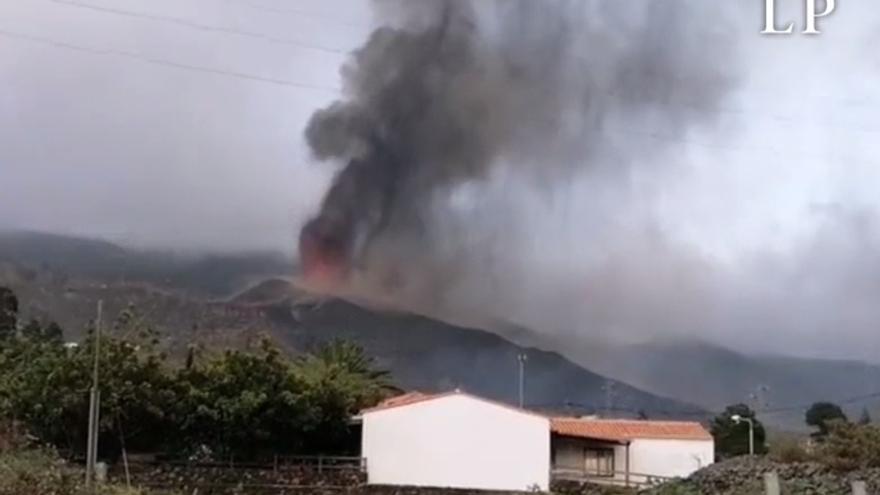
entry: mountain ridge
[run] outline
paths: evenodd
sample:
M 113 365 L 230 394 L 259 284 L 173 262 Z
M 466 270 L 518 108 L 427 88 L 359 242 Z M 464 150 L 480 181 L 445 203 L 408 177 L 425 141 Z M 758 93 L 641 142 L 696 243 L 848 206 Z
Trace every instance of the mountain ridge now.
M 405 315 L 311 295 L 293 285 L 294 263 L 281 255 L 211 255 L 209 263 L 195 255 L 185 258 L 133 251 L 107 242 L 65 237 L 21 234 L 11 242 L 8 234 L 0 233 L 0 281 L 18 290 L 28 313 L 43 318 L 56 317 L 75 334 L 92 316 L 96 299 L 103 296 L 109 312 L 122 310 L 130 301 L 153 316 L 158 326 L 174 329 L 173 344 L 204 338 L 214 345 L 241 345 L 259 331 L 269 331 L 290 350 L 303 349 L 334 336 L 357 339 L 387 363 L 395 357 L 394 345 L 412 352 L 391 362 L 413 388 L 466 388 L 511 402 L 516 399 L 517 354 L 524 349 L 539 356 L 525 364 L 532 391 L 542 388 L 555 391 L 547 396 L 535 395 L 529 402 L 534 406 L 554 404 L 590 412 L 607 410 L 630 414 L 644 406 L 660 411 L 670 409 L 703 415 L 737 402 L 752 403 L 761 411 L 801 405 L 789 411 L 765 414 L 764 421 L 789 428 L 803 428 L 803 411 L 810 403 L 822 400 L 835 401 L 880 391 L 880 366 L 855 361 L 747 354 L 695 339 L 620 345 L 575 342 L 553 355 L 553 337 L 511 324 L 491 331 L 460 327 L 414 315 Z M 583 384 L 571 386 L 540 375 L 541 366 L 576 381 L 576 373 L 566 364 L 584 369 Z M 880 400 L 844 404 L 852 417 L 865 405 L 876 417 L 880 411 Z M 604 381 L 622 381 L 623 397 L 603 389 Z M 642 404 L 628 398 L 634 391 L 647 393 Z M 470 370 L 471 377 L 457 374 L 458 369 Z M 470 348 L 488 352 L 489 360 Z M 418 352 L 424 353 L 433 359 L 415 357 Z M 476 376 L 484 369 L 491 377 Z M 662 403 L 671 396 L 679 402 Z M 122 266 L 109 266 L 122 259 Z M 412 327 L 414 332 L 400 331 Z
M 327 299 L 299 290 L 288 277 L 274 275 L 246 285 L 245 289 L 216 296 L 203 290 L 203 282 L 182 277 L 133 280 L 130 271 L 110 269 L 100 262 L 82 263 L 82 250 L 57 246 L 41 248 L 40 243 L 65 243 L 58 237 L 36 237 L 29 240 L 38 245 L 23 259 L 0 238 L 0 265 L 6 263 L 6 270 L 0 270 L 0 284 L 7 283 L 21 296 L 24 317 L 54 318 L 73 335 L 77 335 L 92 316 L 97 299 L 103 299 L 108 316 L 132 304 L 163 332 L 168 349 L 184 349 L 195 341 L 213 347 L 245 345 L 259 333 L 270 333 L 288 352 L 298 353 L 338 337 L 355 341 L 376 357 L 379 365 L 389 369 L 403 388 L 435 392 L 456 388 L 513 404 L 518 401 L 518 354 L 528 353 L 525 377 L 525 400 L 529 407 L 584 413 L 604 412 L 616 415 L 635 415 L 641 410 L 664 418 L 685 413 L 705 419 L 706 413 L 697 406 L 650 393 L 597 374 L 552 351 L 521 347 L 489 331 L 459 327 L 418 315 L 367 308 L 339 299 Z M 34 253 L 54 251 L 68 256 L 57 256 L 48 267 Z M 186 265 L 174 260 L 162 273 L 193 272 Z M 116 259 L 139 255 L 112 250 Z M 101 258 L 103 244 L 86 253 Z M 246 269 L 238 276 L 241 281 L 254 279 Z M 26 277 L 8 275 L 27 271 Z M 128 274 L 129 278 L 117 277 L 120 272 Z

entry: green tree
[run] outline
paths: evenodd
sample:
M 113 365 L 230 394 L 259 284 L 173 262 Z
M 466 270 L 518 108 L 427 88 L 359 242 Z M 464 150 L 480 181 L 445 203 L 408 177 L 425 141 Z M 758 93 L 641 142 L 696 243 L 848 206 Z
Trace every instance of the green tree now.
M 55 392 L 48 389 L 44 379 L 54 373 L 59 373 L 62 367 L 63 347 L 58 343 L 39 340 L 32 340 L 24 336 L 6 339 L 0 349 L 0 414 L 8 418 L 27 423 L 31 419 L 40 419 L 39 423 L 54 424 L 58 418 L 51 416 L 55 410 L 50 400 L 43 400 Z M 32 430 L 34 425 L 27 425 Z
M 230 350 L 204 363 L 194 362 L 178 372 L 179 398 L 176 423 L 181 430 L 182 437 L 192 448 L 203 444 L 221 456 L 253 457 L 265 453 L 296 453 L 303 445 L 302 427 L 308 420 L 308 408 L 305 402 L 304 386 L 289 362 L 269 340 L 262 339 L 256 351 Z
M 242 459 L 274 454 L 319 453 L 342 453 L 352 448 L 355 431 L 350 428 L 350 417 L 394 392 L 388 372 L 378 368 L 360 347 L 344 341 L 334 341 L 294 360 L 289 359 L 267 338 L 261 338 L 252 349 L 230 350 L 211 357 L 191 346 L 184 367 L 172 368 L 160 348 L 159 335 L 132 306 L 121 312 L 101 338 L 98 357 L 100 365 L 101 418 L 98 429 L 101 457 L 117 455 L 122 449 L 189 454 L 203 446 L 220 455 Z M 74 453 L 82 453 L 85 443 L 95 347 L 94 332 L 90 329 L 80 345 L 70 348 L 65 345 L 61 329 L 55 324 L 43 325 L 33 320 L 0 345 L 0 416 L 16 419 L 42 441 Z
M 815 439 L 824 439 L 829 432 L 828 423 L 836 420 L 847 422 L 847 417 L 839 406 L 830 402 L 816 402 L 806 411 L 805 418 L 806 424 L 817 429 L 812 435 Z
M 717 457 L 724 458 L 749 454 L 749 425 L 747 421 L 735 422 L 733 416 L 750 419 L 753 423 L 754 433 L 754 449 L 756 454 L 763 454 L 767 452 L 766 439 L 766 434 L 763 424 L 755 418 L 755 413 L 745 404 L 735 404 L 729 406 L 719 415 L 712 420 L 710 430 L 715 440 L 716 452 Z
M 21 334 L 23 338 L 35 341 L 54 341 L 59 343 L 63 341 L 63 331 L 58 324 L 54 322 L 44 325 L 32 318 L 21 330 Z
M 15 335 L 17 327 L 17 319 L 19 307 L 18 299 L 12 290 L 8 288 L 0 286 L 0 339 L 6 339 Z
M 867 407 L 863 407 L 858 423 L 860 425 L 868 425 L 872 423 L 872 419 Z
M 85 444 L 89 392 L 94 357 L 93 334 L 91 330 L 81 345 L 69 350 L 64 345 L 57 325 L 42 326 L 33 322 L 28 324 L 20 337 L 8 343 L 0 357 L 0 403 L 8 415 L 24 422 L 30 432 L 42 440 L 75 452 L 82 452 Z M 169 425 L 167 412 L 175 402 L 173 384 L 165 366 L 163 355 L 154 349 L 153 338 L 149 333 L 129 335 L 125 340 L 111 334 L 102 336 L 99 355 L 101 402 L 100 442 L 104 453 L 117 453 L 124 442 L 137 449 L 150 449 L 159 447 Z
M 317 348 L 315 352 L 300 361 L 302 371 L 308 374 L 309 368 L 331 372 L 340 377 L 351 381 L 352 391 L 355 401 L 354 407 L 359 409 L 372 406 L 390 395 L 396 395 L 401 391 L 392 384 L 390 372 L 378 367 L 373 357 L 367 355 L 363 348 L 352 342 L 339 339 L 335 339 Z
M 386 397 L 398 391 L 391 383 L 389 372 L 377 368 L 373 358 L 369 357 L 360 346 L 347 341 L 333 340 L 323 345 L 313 352 L 298 359 L 296 369 L 305 387 L 305 396 L 311 412 L 310 421 L 305 432 L 305 449 L 314 452 L 345 452 L 353 449 L 355 441 L 348 419 L 363 409 L 374 405 Z

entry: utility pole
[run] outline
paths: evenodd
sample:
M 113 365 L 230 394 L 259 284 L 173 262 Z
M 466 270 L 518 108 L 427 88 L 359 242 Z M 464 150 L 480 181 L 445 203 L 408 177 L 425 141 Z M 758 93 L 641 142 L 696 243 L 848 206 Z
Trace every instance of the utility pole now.
M 610 418 L 612 414 L 614 397 L 614 382 L 608 379 L 605 384 L 602 388 L 605 393 L 605 414 L 606 418 Z
M 525 363 L 527 360 L 527 355 L 523 352 L 518 354 L 517 358 L 519 366 L 519 378 L 518 387 L 519 407 L 522 408 L 524 407 L 524 381 Z
M 766 395 L 768 394 L 770 389 L 768 385 L 760 384 L 755 387 L 755 391 L 748 396 L 753 402 L 753 409 L 756 415 L 762 410 L 769 406 Z
M 87 491 L 93 489 L 93 482 L 97 458 L 100 406 L 99 377 L 99 350 L 102 321 L 103 301 L 99 300 L 97 304 L 97 316 L 95 321 L 94 336 L 94 358 L 92 384 L 90 392 L 90 400 L 88 426 L 87 448 L 86 471 L 85 483 Z

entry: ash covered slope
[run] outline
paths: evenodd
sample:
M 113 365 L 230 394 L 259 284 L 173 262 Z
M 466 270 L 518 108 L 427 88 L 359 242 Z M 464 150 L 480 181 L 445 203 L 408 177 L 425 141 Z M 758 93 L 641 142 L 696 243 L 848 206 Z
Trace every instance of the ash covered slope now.
M 101 296 L 110 315 L 130 302 L 148 315 L 173 343 L 187 342 L 194 337 L 216 346 L 241 345 L 251 333 L 270 327 L 278 338 L 298 350 L 335 336 L 354 338 L 394 370 L 402 385 L 433 390 L 457 386 L 476 392 L 513 401 L 517 392 L 517 354 L 522 348 L 489 332 L 460 328 L 430 319 L 373 312 L 333 299 L 322 306 L 310 306 L 306 297 L 294 296 L 301 304 L 291 306 L 291 283 L 279 278 L 264 279 L 231 299 L 219 302 L 201 288 L 212 287 L 212 292 L 260 278 L 266 273 L 287 274 L 283 264 L 274 268 L 259 261 L 261 257 L 233 256 L 235 272 L 218 278 L 206 264 L 188 265 L 176 258 L 155 255 L 148 266 L 126 261 L 140 259 L 138 252 L 100 241 L 69 237 L 0 233 L 0 285 L 10 285 L 21 298 L 25 315 L 56 319 L 74 337 L 94 314 L 95 302 Z M 694 409 L 681 403 L 671 406 L 657 396 L 672 397 L 714 410 L 728 403 L 745 401 L 758 384 L 769 385 L 768 408 L 836 399 L 875 391 L 880 367 L 870 364 L 738 354 L 720 347 L 686 341 L 619 348 L 612 346 L 565 349 L 577 365 L 554 353 L 530 351 L 527 369 L 526 401 L 558 404 L 568 400 L 605 407 L 607 398 L 602 388 L 608 376 L 629 383 L 649 393 L 634 393 L 632 403 L 625 401 L 628 388 L 622 385 L 613 390 L 612 405 L 629 409 Z M 804 424 L 801 410 L 766 417 L 767 422 L 776 426 L 795 427 Z M 855 403 L 849 411 L 856 417 L 863 405 L 880 417 L 880 402 Z M 520 342 L 532 340 L 527 329 L 519 332 L 504 331 L 506 336 Z M 125 262 L 141 268 L 120 274 L 119 261 Z M 188 273 L 187 277 L 164 277 L 165 273 Z
M 24 267 L 52 273 L 58 277 L 114 283 L 146 283 L 169 289 L 178 289 L 203 297 L 225 297 L 245 286 L 275 275 L 292 272 L 293 266 L 290 260 L 274 252 L 260 252 L 225 254 L 182 254 L 169 251 L 129 249 L 106 241 L 31 231 L 0 231 L 0 262 L 14 262 Z
M 596 370 L 650 391 L 675 397 L 696 403 L 716 411 L 731 403 L 749 401 L 750 395 L 759 391 L 759 387 L 766 387 L 760 393 L 760 402 L 763 408 L 773 411 L 763 414 L 762 420 L 776 426 L 804 430 L 804 413 L 809 404 L 819 401 L 832 401 L 842 405 L 851 418 L 858 418 L 863 408 L 867 408 L 875 418 L 880 412 L 880 366 L 865 362 L 767 355 L 746 355 L 709 343 L 688 340 L 649 343 L 626 346 L 608 346 L 599 351 L 589 352 L 583 362 L 588 362 Z
M 426 391 L 446 390 L 454 388 L 514 404 L 518 399 L 518 354 L 525 352 L 528 357 L 525 376 L 525 403 L 535 408 L 576 413 L 604 412 L 608 408 L 614 416 L 631 416 L 643 411 L 652 417 L 687 417 L 700 420 L 706 416 L 700 408 L 676 400 L 660 397 L 599 375 L 579 366 L 557 353 L 532 348 L 526 349 L 489 332 L 458 327 L 420 316 L 372 311 L 338 299 L 319 301 L 309 299 L 302 303 L 276 304 L 267 313 L 273 324 L 276 336 L 291 347 L 304 349 L 334 338 L 345 338 L 362 344 L 369 354 L 377 357 L 381 365 L 390 369 L 401 387 Z M 605 389 L 611 383 L 610 394 Z
M 194 339 L 212 347 L 243 346 L 254 333 L 270 329 L 286 349 L 303 350 L 337 336 L 361 343 L 382 365 L 390 368 L 401 386 L 429 391 L 460 387 L 471 392 L 515 403 L 517 398 L 517 355 L 524 349 L 490 332 L 457 327 L 423 317 L 375 312 L 340 300 L 315 298 L 295 290 L 281 275 L 251 286 L 234 297 L 220 301 L 201 289 L 213 286 L 214 275 L 172 257 L 150 256 L 150 265 L 134 263 L 141 254 L 109 243 L 57 236 L 17 234 L 0 239 L 0 285 L 11 286 L 22 299 L 23 317 L 55 318 L 73 339 L 93 315 L 96 301 L 102 297 L 109 315 L 132 303 L 167 336 L 166 343 L 177 350 Z M 605 409 L 606 393 L 601 389 L 609 380 L 576 365 L 556 353 L 528 349 L 526 397 L 529 404 L 558 408 L 568 401 Z M 613 407 L 636 411 L 643 408 L 646 412 L 693 411 L 695 407 L 656 396 L 617 382 L 613 389 Z M 234 280 L 248 280 L 265 272 L 264 264 L 243 255 Z M 164 277 L 181 269 L 188 277 Z M 123 270 L 127 266 L 137 266 L 139 270 Z M 571 412 L 591 412 L 580 408 Z

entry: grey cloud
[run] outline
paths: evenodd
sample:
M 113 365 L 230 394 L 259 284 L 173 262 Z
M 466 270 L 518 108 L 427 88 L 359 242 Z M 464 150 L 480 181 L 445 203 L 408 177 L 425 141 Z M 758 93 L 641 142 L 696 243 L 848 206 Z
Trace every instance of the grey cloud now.
M 0 164 L 4 193 L 0 198 L 0 222 L 10 226 L 106 237 L 120 242 L 159 247 L 222 250 L 269 247 L 293 252 L 296 226 L 330 175 L 325 170 L 304 166 L 309 162 L 300 138 L 305 121 L 313 109 L 332 98 L 336 68 L 345 56 L 222 33 L 202 31 L 175 24 L 41 1 L 4 3 L 0 8 L 0 28 L 88 48 L 132 52 L 157 60 L 292 81 L 329 88 L 323 91 L 275 85 L 154 64 L 119 56 L 94 54 L 4 36 L 0 45 L 0 106 Z M 98 0 L 86 3 L 151 15 L 194 20 L 207 25 L 226 26 L 343 49 L 354 45 L 365 28 L 339 27 L 327 6 L 301 4 L 316 16 L 307 17 L 254 10 L 235 2 L 204 2 L 200 9 L 141 1 L 124 5 Z M 336 32 L 334 41 L 328 40 L 327 32 Z
M 478 12 L 491 39 L 511 41 L 507 55 L 537 71 L 545 61 L 553 77 L 535 86 L 554 95 L 537 115 L 558 114 L 573 95 L 552 92 L 558 82 L 572 91 L 598 86 L 603 91 L 587 93 L 588 112 L 572 112 L 549 132 L 530 120 L 504 132 L 482 181 L 456 180 L 423 203 L 424 234 L 377 238 L 374 278 L 356 282 L 350 296 L 424 312 L 458 322 L 490 326 L 511 323 L 534 328 L 550 347 L 571 350 L 595 341 L 659 339 L 688 334 L 746 349 L 877 360 L 878 201 L 877 58 L 866 46 L 879 17 L 869 4 L 841 3 L 837 14 L 823 22 L 823 37 L 761 38 L 759 3 L 736 9 L 733 2 L 694 2 L 683 17 L 672 8 L 655 12 L 653 29 L 639 31 L 649 2 L 576 2 L 584 11 L 565 22 L 534 11 L 531 23 L 493 21 L 489 6 Z M 297 229 L 318 210 L 325 188 L 342 163 L 316 163 L 302 133 L 311 114 L 336 99 L 333 94 L 265 85 L 0 38 L 0 225 L 95 235 L 142 245 L 204 249 L 278 248 L 292 251 Z M 66 8 L 35 0 L 0 3 L 0 29 L 24 31 L 86 46 L 124 48 L 159 58 L 339 88 L 341 56 L 311 53 L 240 38 Z M 374 21 L 399 27 L 432 21 L 432 4 L 414 20 L 392 2 L 374 12 L 369 2 L 296 2 L 315 17 L 250 10 L 237 2 L 203 1 L 191 5 L 174 2 L 130 2 L 131 8 L 294 38 L 347 51 L 363 44 Z M 659 86 L 657 71 L 688 72 L 710 76 L 710 93 L 679 83 Z M 557 52 L 540 34 L 554 25 L 578 44 L 578 50 Z M 710 50 L 697 36 L 734 38 L 725 50 Z M 507 115 L 533 113 L 532 100 Z M 558 64 L 574 55 L 582 60 L 567 67 Z M 811 204 L 838 205 L 817 210 Z

